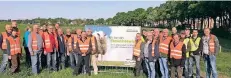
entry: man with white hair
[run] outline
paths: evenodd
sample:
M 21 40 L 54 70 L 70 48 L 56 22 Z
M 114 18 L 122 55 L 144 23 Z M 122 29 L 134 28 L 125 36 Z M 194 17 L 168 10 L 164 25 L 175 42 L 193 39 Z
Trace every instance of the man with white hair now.
M 37 61 L 40 60 L 43 47 L 43 40 L 41 36 L 38 31 L 39 28 L 37 24 L 34 24 L 33 27 L 33 29 L 31 33 L 29 34 L 28 39 L 28 47 L 31 57 L 32 68 L 32 72 L 33 74 L 37 74 L 39 73 L 39 69 L 40 65 L 39 65 L 41 61 Z
M 95 76 L 96 75 L 98 74 L 97 60 L 98 58 L 98 50 L 96 49 L 98 49 L 96 37 L 93 35 L 92 34 L 92 30 L 90 29 L 87 30 L 88 38 L 92 39 L 91 40 L 92 48 L 92 58 L 91 58 L 93 66 Z
M 0 36 L 0 47 L 1 45 L 0 49 L 4 52 L 3 53 L 2 59 L 3 58 L 1 63 L 0 72 L 1 73 L 6 71 L 7 64 L 8 60 L 8 58 L 10 58 L 12 57 L 8 56 L 7 49 L 7 42 L 6 42 L 8 37 L 10 36 L 12 32 L 12 28 L 11 25 L 6 24 L 5 27 L 5 32 L 2 32 Z
M 218 78 L 218 75 L 216 67 L 216 55 L 218 54 L 220 45 L 219 44 L 218 38 L 214 35 L 210 33 L 210 29 L 209 28 L 205 28 L 204 31 L 204 36 L 202 38 L 203 46 L 203 50 L 202 50 L 204 58 L 205 64 L 206 74 L 206 78 L 210 78 L 212 72 L 212 77 L 214 78 Z

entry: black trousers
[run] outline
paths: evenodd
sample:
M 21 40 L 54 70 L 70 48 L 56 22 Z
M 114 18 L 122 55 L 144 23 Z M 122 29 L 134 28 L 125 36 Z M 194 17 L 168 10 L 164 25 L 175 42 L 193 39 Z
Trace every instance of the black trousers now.
M 78 55 L 78 60 L 77 65 L 74 70 L 73 74 L 80 74 L 78 73 L 82 63 L 86 66 L 85 67 L 86 73 L 90 74 L 90 54 L 89 54 L 85 56 Z
M 30 53 L 28 47 L 24 47 L 25 52 L 26 54 L 26 58 L 25 56 L 26 60 L 26 65 L 29 67 L 31 67 L 31 58 Z
M 66 61 L 65 63 L 66 59 L 66 54 L 64 53 L 60 53 L 59 51 L 58 57 L 58 61 L 57 59 L 58 63 L 58 68 L 61 69 L 65 69 L 66 65 Z
M 135 76 L 140 76 L 140 72 L 142 68 L 142 64 L 141 66 L 142 62 L 142 59 L 139 60 L 141 61 L 137 61 L 137 59 L 139 58 L 135 57 L 136 62 L 135 67 L 135 73 L 134 71 Z
M 148 77 L 148 69 L 147 71 L 146 65 L 144 60 L 143 58 L 141 63 L 142 69 L 145 75 Z

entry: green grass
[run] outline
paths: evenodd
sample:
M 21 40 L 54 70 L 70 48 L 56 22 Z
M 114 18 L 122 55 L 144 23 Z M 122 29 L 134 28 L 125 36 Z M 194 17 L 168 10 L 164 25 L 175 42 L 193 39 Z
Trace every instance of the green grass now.
M 26 68 L 25 65 L 25 54 L 22 55 L 24 56 L 21 59 L 21 64 L 20 68 L 21 70 L 19 73 L 11 75 L 9 69 L 8 69 L 6 73 L 2 74 L 0 74 L 0 78 L 72 78 L 77 76 L 73 76 L 72 73 L 73 70 L 69 68 L 56 72 L 50 73 L 45 69 L 38 75 L 32 75 L 31 72 L 31 68 Z M 222 75 L 227 76 L 231 78 L 231 60 L 230 62 L 231 56 L 231 40 L 230 40 L 219 38 L 220 43 L 222 47 L 222 52 L 218 54 L 217 59 L 217 69 L 219 73 L 219 75 Z M 109 72 L 98 73 L 100 74 L 98 75 L 93 75 L 89 77 L 90 76 L 85 75 L 81 75 L 76 78 L 134 78 L 131 70 L 127 73 L 110 73 L 113 72 L 120 71 L 124 71 L 127 69 L 120 69 L 116 70 L 112 68 L 113 69 L 106 69 L 104 70 Z M 21 37 L 23 37 L 24 32 L 27 25 L 23 24 L 19 24 L 19 26 L 18 26 L 21 31 Z M 82 26 L 65 26 L 64 29 L 68 27 L 73 28 L 71 29 L 80 28 L 85 28 Z M 0 32 L 4 31 L 4 27 L 6 23 L 0 23 Z M 203 61 L 201 61 L 201 67 L 203 72 L 204 70 L 205 64 L 204 66 Z M 0 61 L 2 58 L 2 52 L 0 52 Z M 100 64 L 108 64 L 108 62 L 103 62 Z M 119 65 L 120 65 L 123 63 L 119 62 L 121 63 L 115 63 Z M 146 76 L 142 76 L 139 78 L 143 78 Z M 23 52 L 24 53 L 24 50 Z

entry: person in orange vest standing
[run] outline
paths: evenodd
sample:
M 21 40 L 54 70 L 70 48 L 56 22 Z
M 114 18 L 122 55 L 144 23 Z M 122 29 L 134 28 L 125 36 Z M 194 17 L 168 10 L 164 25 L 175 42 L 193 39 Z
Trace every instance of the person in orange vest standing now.
M 163 30 L 159 38 L 160 38 L 159 41 L 159 46 L 160 58 L 159 59 L 160 69 L 162 76 L 161 78 L 169 78 L 168 64 L 169 52 L 169 45 L 172 39 L 169 35 L 168 37 L 168 29 L 163 29 Z
M 17 34 L 20 38 L 20 29 L 19 31 L 18 26 L 16 20 L 13 20 L 11 21 L 12 25 L 11 24 L 12 28 L 17 30 Z
M 12 32 L 12 28 L 11 25 L 6 24 L 5 27 L 5 32 L 2 32 L 0 36 L 0 43 L 1 47 L 0 48 L 3 52 L 2 60 L 0 69 L 0 73 L 7 71 L 6 70 L 7 65 L 8 61 L 9 56 L 10 57 L 7 53 L 7 45 L 6 41 L 9 36 L 10 36 Z
M 41 64 L 39 60 L 40 60 L 43 49 L 43 41 L 42 37 L 39 33 L 38 31 L 39 27 L 39 25 L 35 24 L 34 23 L 33 28 L 32 32 L 28 35 L 28 47 L 30 54 L 31 58 L 32 72 L 34 74 L 38 74 L 39 72 L 40 65 L 38 64 Z
M 78 39 L 76 36 L 78 35 L 75 35 L 71 34 L 71 30 L 69 29 L 70 28 L 66 29 L 66 34 L 65 38 L 66 44 L 65 42 L 66 46 L 67 56 L 69 56 L 71 68 L 73 68 L 74 70 L 74 68 L 77 63 L 77 55 L 74 51 L 73 53 L 73 49 L 77 49 L 76 48 Z M 75 45 L 75 48 L 74 47 Z
M 92 30 L 90 29 L 87 30 L 88 38 L 92 39 L 91 40 L 92 46 L 92 58 L 91 59 L 94 71 L 94 75 L 97 75 L 98 73 L 97 60 L 98 62 L 98 53 L 99 55 L 98 49 L 96 37 L 92 34 Z
M 140 76 L 140 72 L 142 68 L 141 64 L 143 59 L 143 54 L 141 50 L 143 50 L 141 48 L 142 46 L 140 45 L 144 44 L 144 43 L 141 38 L 142 38 L 141 34 L 139 33 L 136 34 L 135 44 L 133 50 L 133 58 L 136 62 L 135 66 L 135 70 L 134 75 L 136 76 Z
M 173 40 L 170 44 L 170 58 L 171 74 L 171 78 L 175 78 L 177 74 L 177 78 L 182 78 L 183 71 L 186 55 L 186 48 L 185 44 L 181 41 L 180 40 L 180 35 L 178 34 L 174 34 L 173 36 Z
M 8 59 L 11 59 L 11 64 L 12 62 L 11 69 L 11 73 L 16 73 L 19 69 L 20 61 L 19 57 L 20 59 L 21 52 L 21 48 L 20 37 L 17 36 L 17 32 L 19 32 L 15 29 L 13 29 L 12 32 L 11 36 L 8 37 L 6 43 L 7 41 L 7 52 L 10 58 Z
M 90 68 L 90 55 L 92 51 L 92 46 L 91 39 L 87 37 L 87 33 L 84 31 L 82 31 L 81 38 L 80 40 L 79 38 L 76 48 L 78 48 L 74 50 L 77 50 L 74 52 L 77 52 L 78 56 L 78 60 L 77 65 L 74 70 L 73 75 L 77 75 L 79 74 L 78 71 L 79 73 L 79 69 L 80 67 L 82 62 L 84 62 L 85 67 L 86 71 L 86 72 L 89 76 L 91 75 Z
M 212 77 L 214 78 L 218 78 L 218 75 L 216 67 L 216 55 L 218 54 L 220 47 L 218 38 L 214 35 L 210 33 L 210 29 L 209 28 L 205 28 L 204 31 L 204 36 L 202 37 L 203 47 L 202 51 L 205 64 L 206 74 L 206 78 L 210 78 L 212 72 Z
M 53 26 L 49 25 L 48 27 L 48 31 L 43 33 L 44 47 L 44 53 L 47 57 L 47 66 L 50 72 L 53 70 L 53 71 L 57 71 L 57 55 L 58 47 L 57 34 L 55 33 L 54 32 Z

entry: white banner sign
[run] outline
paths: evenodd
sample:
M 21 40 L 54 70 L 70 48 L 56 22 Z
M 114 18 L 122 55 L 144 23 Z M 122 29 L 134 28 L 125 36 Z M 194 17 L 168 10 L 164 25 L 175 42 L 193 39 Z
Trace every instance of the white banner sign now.
M 99 60 L 108 61 L 123 61 L 132 60 L 133 49 L 134 45 L 135 37 L 137 33 L 140 33 L 141 27 L 139 26 L 98 26 L 89 25 L 85 26 L 86 31 L 87 29 L 91 29 L 93 32 L 93 34 L 96 38 L 98 42 L 98 47 L 101 49 L 98 51 L 103 51 L 101 50 L 106 49 L 105 54 L 104 53 L 103 58 L 99 57 Z M 104 44 L 104 43 L 106 43 L 105 47 Z M 99 47 L 101 46 L 102 48 Z

